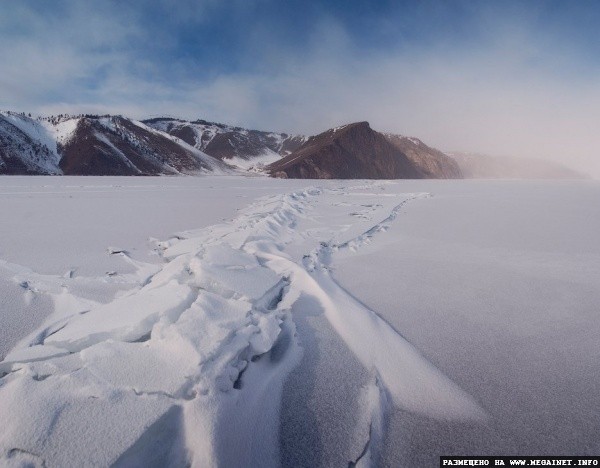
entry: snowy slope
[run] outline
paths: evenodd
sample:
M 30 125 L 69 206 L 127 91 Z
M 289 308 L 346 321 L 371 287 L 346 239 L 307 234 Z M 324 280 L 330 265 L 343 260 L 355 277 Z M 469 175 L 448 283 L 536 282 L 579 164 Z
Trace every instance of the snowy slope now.
M 155 118 L 143 121 L 148 125 L 182 139 L 187 143 L 201 150 L 214 157 L 225 161 L 229 164 L 246 169 L 253 167 L 267 165 L 287 155 L 305 141 L 307 137 L 253 130 L 200 120 L 191 122 L 177 119 L 165 118 Z
M 162 166 L 162 171 L 176 173 L 182 172 L 187 173 L 197 171 L 219 174 L 232 173 L 226 165 L 180 139 L 167 133 L 148 126 L 142 122 L 117 116 L 99 118 L 99 123 L 109 132 L 114 133 L 139 150 L 143 157 L 153 162 L 158 166 Z M 165 140 L 171 141 L 171 145 L 165 144 Z
M 0 112 L 0 173 L 12 171 L 18 173 L 29 173 L 60 174 L 59 162 L 60 158 L 57 149 L 56 141 L 48 127 L 41 122 L 21 114 L 6 112 Z

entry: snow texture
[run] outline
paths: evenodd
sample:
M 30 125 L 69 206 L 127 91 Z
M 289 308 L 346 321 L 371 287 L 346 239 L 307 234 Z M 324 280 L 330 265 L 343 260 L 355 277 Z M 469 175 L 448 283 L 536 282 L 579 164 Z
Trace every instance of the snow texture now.
M 489 214 L 510 222 L 516 233 L 482 229 L 480 237 L 457 221 L 439 225 L 453 210 L 486 208 L 507 186 L 446 182 L 329 181 L 318 187 L 303 187 L 306 181 L 268 181 L 261 178 L 177 179 L 154 187 L 156 178 L 134 182 L 161 196 L 170 196 L 170 190 L 185 189 L 177 195 L 181 200 L 219 180 L 219 213 L 205 213 L 201 222 L 188 210 L 187 227 L 153 241 L 155 258 L 135 254 L 126 236 L 116 237 L 103 254 L 127 266 L 123 271 L 68 268 L 42 274 L 18 259 L 4 257 L 0 269 L 27 298 L 49 297 L 54 309 L 41 325 L 19 341 L 0 363 L 0 413 L 5 428 L 0 435 L 0 461 L 7 466 L 277 466 L 281 464 L 301 466 L 426 466 L 452 444 L 469 431 L 490 435 L 505 418 L 501 393 L 495 403 L 470 374 L 456 371 L 474 365 L 485 375 L 482 363 L 450 346 L 445 360 L 435 353 L 444 351 L 418 332 L 433 329 L 438 343 L 449 329 L 460 336 L 461 310 L 446 315 L 436 294 L 449 295 L 459 287 L 432 289 L 420 284 L 419 258 L 432 262 L 428 247 L 457 276 L 468 275 L 469 269 L 455 270 L 457 252 L 465 254 L 468 263 L 519 265 L 523 272 L 552 284 L 561 270 L 539 268 L 546 261 L 564 267 L 570 279 L 598 293 L 598 256 L 582 240 L 592 238 L 593 225 L 576 234 L 581 242 L 574 252 L 562 239 L 567 232 L 546 224 L 548 237 L 532 244 L 516 227 L 524 219 L 511 213 L 532 214 L 515 203 Z M 508 187 L 521 194 L 560 194 L 561 186 L 513 184 Z M 441 309 L 431 324 L 417 323 L 418 298 Z M 3 190 L 13 204 L 33 190 L 16 187 Z M 598 194 L 597 184 L 571 186 L 579 193 Z M 463 240 L 442 252 L 439 245 L 454 235 Z M 464 339 L 471 340 L 486 327 L 474 319 L 477 326 Z M 408 440 L 431 446 L 416 454 Z M 565 245 L 554 257 L 540 248 Z M 254 200 L 247 207 L 235 194 L 250 194 Z M 499 315 L 493 326 L 513 326 Z M 128 200 L 137 189 L 129 188 L 119 195 Z M 492 241 L 504 254 L 485 250 Z M 104 207 L 113 205 L 113 198 L 103 193 Z M 94 179 L 90 190 L 101 189 L 101 179 Z M 430 438 L 422 427 L 434 428 Z M 579 254 L 595 256 L 583 262 Z

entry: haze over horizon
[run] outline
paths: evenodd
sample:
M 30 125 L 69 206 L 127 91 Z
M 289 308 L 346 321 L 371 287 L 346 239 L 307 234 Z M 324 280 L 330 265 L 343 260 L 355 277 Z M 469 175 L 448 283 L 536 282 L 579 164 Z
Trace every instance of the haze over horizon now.
M 215 0 L 106 1 L 84 4 L 75 0 L 27 1 L 2 3 L 0 10 L 0 59 L 4 66 L 0 81 L 0 108 L 42 114 L 73 113 L 120 113 L 137 118 L 168 115 L 191 119 L 199 118 L 260 129 L 311 134 L 351 121 L 366 120 L 377 130 L 416 136 L 439 149 L 542 158 L 555 161 L 600 178 L 600 136 L 594 126 L 600 119 L 600 71 L 598 31 L 600 5 L 591 1 L 473 2 L 459 1 L 387 2 L 312 2 L 260 0 L 219 2 Z

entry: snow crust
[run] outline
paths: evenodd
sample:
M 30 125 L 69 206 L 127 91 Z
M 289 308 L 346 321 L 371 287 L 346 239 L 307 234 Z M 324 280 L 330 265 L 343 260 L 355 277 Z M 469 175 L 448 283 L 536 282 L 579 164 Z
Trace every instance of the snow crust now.
M 50 299 L 54 309 L 44 322 L 19 341 L 0 363 L 0 412 L 5 428 L 0 434 L 0 463 L 9 466 L 277 466 L 281 463 L 299 466 L 428 466 L 441 455 L 474 446 L 479 453 L 547 447 L 533 433 L 535 415 L 519 404 L 529 393 L 547 428 L 559 424 L 546 415 L 558 414 L 569 426 L 582 426 L 580 453 L 598 446 L 584 430 L 595 418 L 592 391 L 599 374 L 593 372 L 595 354 L 593 305 L 600 290 L 594 209 L 587 201 L 597 199 L 598 184 L 549 184 L 454 181 L 320 181 L 317 187 L 302 181 L 217 177 L 213 178 L 60 178 L 61 186 L 47 185 L 44 178 L 11 178 L 0 194 L 20 222 L 2 227 L 0 279 L 10 280 L 27 300 Z M 103 259 L 87 256 L 96 267 L 74 266 L 72 259 L 51 262 L 40 272 L 44 249 L 41 232 L 34 233 L 31 258 L 24 247 L 9 255 L 8 232 L 24 231 L 28 212 L 56 227 L 77 208 L 78 239 L 86 230 L 98 238 L 80 251 L 102 250 Z M 558 363 L 554 368 L 535 357 L 523 362 L 511 352 L 546 336 L 563 338 L 543 349 Z M 551 389 L 541 395 L 532 384 L 555 381 L 565 398 L 579 398 L 575 416 L 558 410 L 561 400 Z M 561 369 L 587 393 L 570 390 L 554 371 Z M 65 214 L 49 213 L 43 199 L 65 204 Z M 536 213 L 549 201 L 562 222 Z M 580 339 L 559 331 L 573 320 Z M 154 237 L 147 243 L 135 241 L 128 229 Z M 121 218 L 98 218 L 100 212 L 117 212 L 123 203 Z M 575 451 L 562 431 L 562 452 Z M 519 421 L 520 429 L 509 432 L 509 421 Z M 58 254 L 68 258 L 68 241 Z
M 431 419 L 402 411 L 388 411 L 385 448 L 380 464 L 384 466 L 436 466 L 443 453 L 459 453 L 463 455 L 496 454 L 597 454 L 600 448 L 595 427 L 599 417 L 600 397 L 596 389 L 600 381 L 597 309 L 600 298 L 600 206 L 595 202 L 600 196 L 600 185 L 596 182 L 539 182 L 496 181 L 431 182 L 401 181 L 395 190 L 428 190 L 433 197 L 412 202 L 387 232 L 356 252 L 339 252 L 332 264 L 333 277 L 348 291 L 372 308 L 484 407 L 489 417 L 487 424 L 470 425 Z
M 252 178 L 226 177 L 205 178 L 125 177 L 77 177 L 67 176 L 59 178 L 10 176 L 0 178 L 0 308 L 0 360 L 22 338 L 39 326 L 53 309 L 53 299 L 44 293 L 51 277 L 59 293 L 64 284 L 72 291 L 101 303 L 109 302 L 121 291 L 134 287 L 141 277 L 149 278 L 155 271 L 155 264 L 161 260 L 156 254 L 156 240 L 191 227 L 201 227 L 223 221 L 257 197 L 281 192 L 304 183 L 261 178 L 261 183 Z M 145 272 L 133 273 L 144 267 Z
M 385 193 L 386 183 L 369 183 L 350 187 L 310 188 L 290 193 L 265 197 L 245 208 L 233 220 L 194 231 L 184 231 L 157 244 L 164 262 L 148 278 L 148 266 L 137 261 L 138 286 L 104 304 L 91 301 L 66 287 L 57 287 L 57 278 L 36 276 L 37 288 L 54 298 L 57 310 L 44 327 L 23 340 L 0 364 L 5 375 L 0 388 L 0 413 L 9 429 L 0 436 L 5 461 L 33 454 L 51 465 L 145 465 L 156 449 L 165 464 L 248 466 L 274 466 L 278 465 L 278 416 L 284 381 L 291 370 L 302 361 L 302 349 L 291 310 L 300 297 L 311 297 L 321 305 L 328 321 L 359 360 L 376 378 L 377 391 L 367 391 L 366 417 L 376 432 L 382 424 L 379 393 L 388 394 L 395 405 L 434 417 L 480 421 L 486 415 L 472 399 L 419 354 L 406 340 L 370 309 L 357 302 L 333 280 L 328 269 L 331 258 L 339 249 L 357 249 L 388 228 L 403 205 L 425 194 Z M 372 432 L 365 454 L 376 453 L 383 437 Z M 102 425 L 89 425 L 102 414 Z M 119 249 L 112 249 L 116 255 L 128 255 Z M 157 442 L 162 448 L 149 448 Z

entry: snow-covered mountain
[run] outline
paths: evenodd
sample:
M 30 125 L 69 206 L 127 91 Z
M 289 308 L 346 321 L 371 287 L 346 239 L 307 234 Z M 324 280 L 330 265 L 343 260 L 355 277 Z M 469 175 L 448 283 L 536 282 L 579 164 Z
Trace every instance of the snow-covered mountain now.
M 358 178 L 381 179 L 412 178 L 462 178 L 461 170 L 455 160 L 415 138 L 376 132 L 365 121 L 331 129 L 312 137 L 247 129 L 201 120 L 192 121 L 163 117 L 140 121 L 116 115 L 63 115 L 33 118 L 25 113 L 0 112 L 0 174 L 81 175 L 148 175 L 213 174 L 257 172 L 295 178 Z
M 233 172 L 230 167 L 177 137 L 148 126 L 138 121 L 119 116 L 80 115 L 76 116 L 62 115 L 44 118 L 33 118 L 22 113 L 0 112 L 0 173 L 11 174 L 119 175 L 165 175 Z
M 246 169 L 254 166 L 270 164 L 289 154 L 306 141 L 307 137 L 287 134 L 252 130 L 201 120 L 191 121 L 169 118 L 155 118 L 142 121 L 147 125 L 176 137 L 182 140 L 209 155 L 233 165 Z

